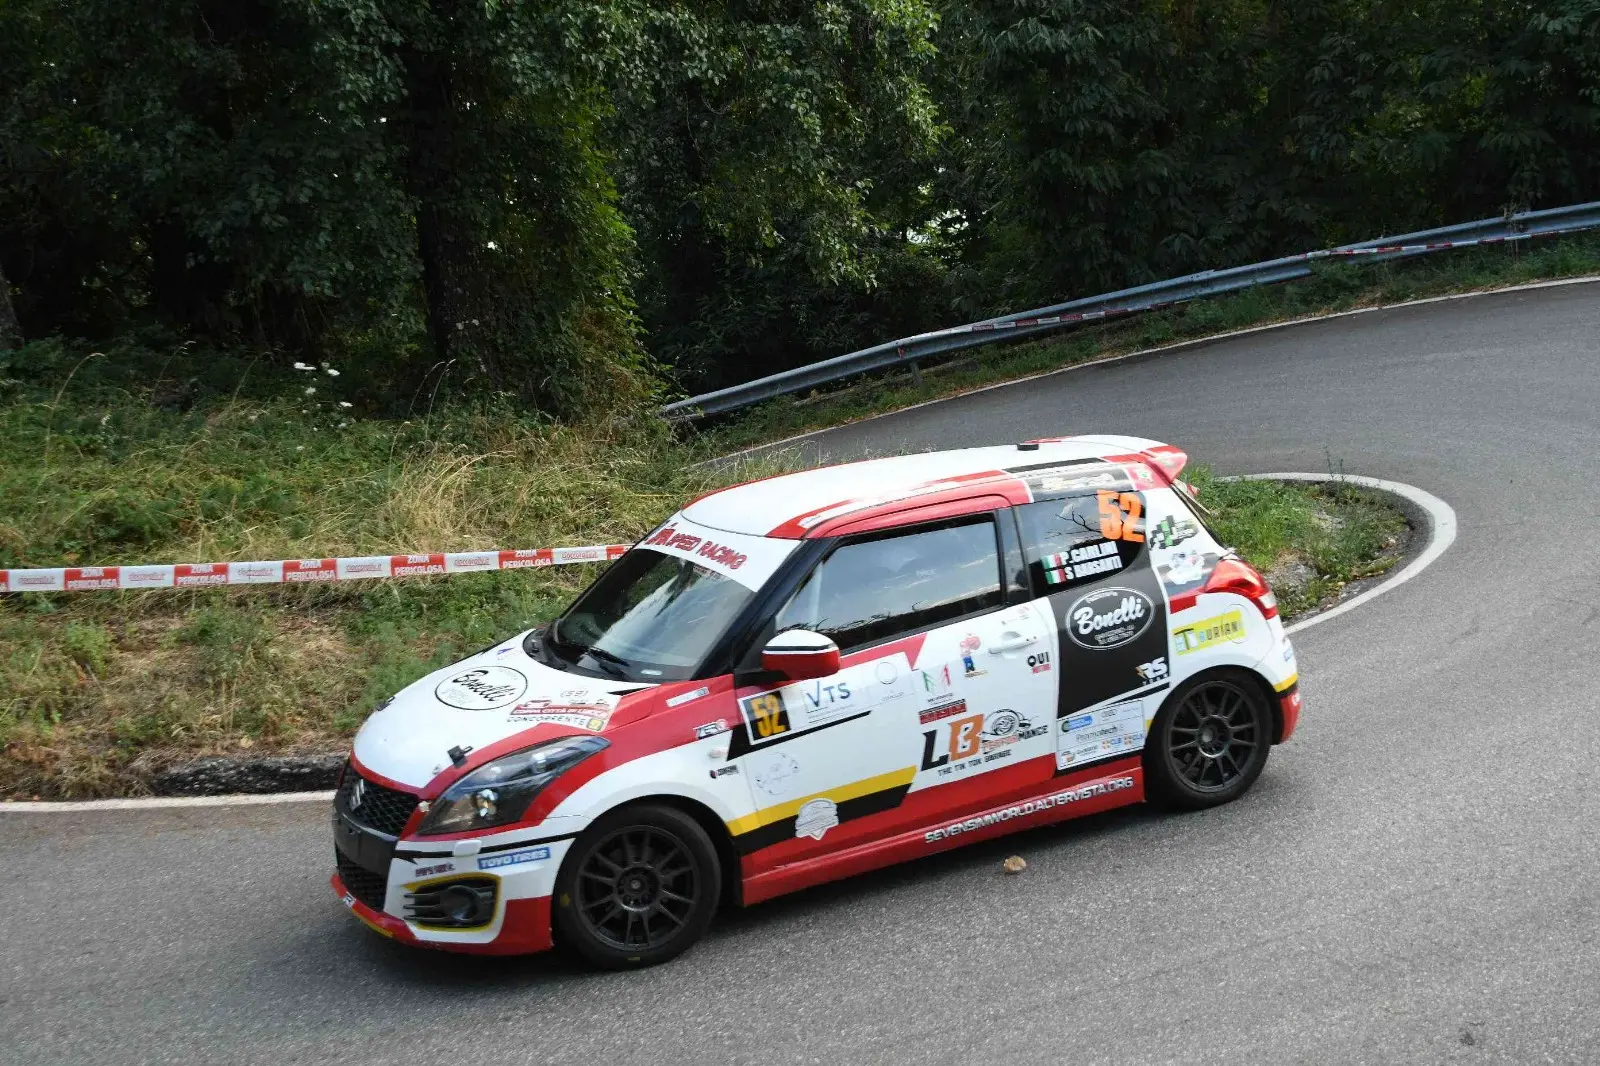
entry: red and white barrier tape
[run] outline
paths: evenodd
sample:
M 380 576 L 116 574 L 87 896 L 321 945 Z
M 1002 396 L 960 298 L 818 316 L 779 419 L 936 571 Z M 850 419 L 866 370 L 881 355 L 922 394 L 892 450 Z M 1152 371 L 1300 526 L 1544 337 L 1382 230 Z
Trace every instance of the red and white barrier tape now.
M 1453 241 L 1439 241 L 1407 245 L 1388 245 L 1348 249 L 1330 249 L 1304 253 L 1297 258 L 1314 259 L 1332 257 L 1389 254 L 1453 249 L 1527 239 L 1541 234 L 1519 233 Z
M 608 545 L 537 549 L 246 562 L 0 570 L 0 592 L 91 591 L 125 589 L 194 588 L 225 585 L 292 584 L 406 577 L 503 570 L 611 561 L 623 555 L 632 545 Z

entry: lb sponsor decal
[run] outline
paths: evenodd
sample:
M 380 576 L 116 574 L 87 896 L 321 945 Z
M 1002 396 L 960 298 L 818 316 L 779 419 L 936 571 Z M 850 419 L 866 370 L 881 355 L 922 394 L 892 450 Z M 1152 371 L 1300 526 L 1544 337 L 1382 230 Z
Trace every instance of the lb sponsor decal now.
M 527 678 L 519 671 L 509 667 L 495 665 L 475 668 L 459 672 L 439 684 L 435 691 L 436 698 L 445 705 L 461 710 L 491 710 L 514 703 L 527 689 Z
M 941 715 L 934 719 L 924 718 L 924 724 L 936 724 L 934 728 L 923 733 L 923 750 L 919 768 L 946 777 L 984 768 L 997 761 L 1009 759 L 1014 755 L 1013 746 L 1020 742 L 1044 736 L 1048 731 L 1048 725 L 1036 725 L 1026 714 L 1007 708 L 984 714 L 972 714 L 957 718 L 953 714 L 966 711 L 964 700 L 950 716 Z
M 1067 805 L 1133 788 L 1135 783 L 1131 776 L 1120 776 L 1094 782 L 953 823 L 925 832 L 925 842 L 933 843 L 952 838 L 961 834 L 990 827 L 1020 817 L 1024 817 Z
M 1111 587 L 1097 590 L 1079 597 L 1067 611 L 1068 636 L 1077 646 L 1096 651 L 1120 647 L 1138 638 L 1149 626 L 1155 615 L 1155 606 L 1149 596 L 1137 590 L 1124 587 Z
M 1173 638 L 1177 654 L 1181 656 L 1223 643 L 1242 640 L 1247 636 L 1243 613 L 1236 609 L 1229 612 L 1188 625 L 1174 631 Z

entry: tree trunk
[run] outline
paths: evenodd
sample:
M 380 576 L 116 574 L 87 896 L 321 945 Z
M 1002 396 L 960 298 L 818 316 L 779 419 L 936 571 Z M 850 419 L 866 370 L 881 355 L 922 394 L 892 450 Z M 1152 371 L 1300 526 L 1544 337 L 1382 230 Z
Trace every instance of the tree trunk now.
M 495 388 L 506 386 L 489 345 L 483 344 L 491 299 L 484 290 L 488 282 L 480 268 L 475 227 L 462 210 L 463 189 L 481 165 L 456 96 L 459 71 L 433 48 L 416 48 L 402 54 L 408 92 L 407 138 L 407 185 L 416 202 L 416 227 L 429 334 L 438 361 L 456 360 L 468 375 L 483 375 Z M 451 0 L 435 0 L 434 15 L 443 21 L 456 9 Z
M 3 265 L 0 265 L 0 350 L 20 348 L 23 342 L 23 334 L 11 300 L 10 284 L 4 272 Z

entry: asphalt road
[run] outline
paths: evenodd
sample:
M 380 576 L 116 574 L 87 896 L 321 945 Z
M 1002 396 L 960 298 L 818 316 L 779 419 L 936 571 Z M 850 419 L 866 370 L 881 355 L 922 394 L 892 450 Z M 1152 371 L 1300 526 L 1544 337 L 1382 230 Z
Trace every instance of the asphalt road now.
M 0 1063 L 527 1063 L 1194 1062 L 1600 1062 L 1599 671 L 1600 469 L 1600 285 L 1579 285 L 1366 314 L 1035 381 L 859 425 L 824 438 L 835 454 L 1009 441 L 1056 433 L 1118 431 L 1171 440 L 1222 471 L 1343 469 L 1415 484 L 1453 503 L 1461 523 L 1458 543 L 1415 581 L 1297 638 L 1307 710 L 1298 736 L 1274 753 L 1256 790 L 1235 805 L 1187 817 L 1125 812 L 986 844 L 768 904 L 736 916 L 684 959 L 645 973 L 594 976 L 549 960 L 483 961 L 401 949 L 355 924 L 326 889 L 331 849 L 323 806 L 0 816 L 0 862 L 8 887 L 0 918 Z M 1017 852 L 1030 862 L 1022 876 L 1002 876 L 1000 859 Z

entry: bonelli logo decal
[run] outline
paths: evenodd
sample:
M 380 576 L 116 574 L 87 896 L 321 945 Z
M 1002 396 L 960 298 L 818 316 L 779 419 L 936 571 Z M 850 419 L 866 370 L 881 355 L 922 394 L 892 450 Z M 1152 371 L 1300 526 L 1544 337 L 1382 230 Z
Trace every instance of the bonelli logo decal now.
M 485 666 L 458 672 L 439 684 L 436 689 L 436 698 L 446 706 L 466 710 L 490 710 L 510 704 L 520 698 L 527 688 L 527 680 L 521 672 L 505 666 Z
M 1123 646 L 1138 638 L 1151 625 L 1156 613 L 1154 602 L 1141 591 L 1124 587 L 1113 587 L 1095 590 L 1075 600 L 1067 612 L 1067 634 L 1076 645 L 1091 650 L 1104 650 Z

